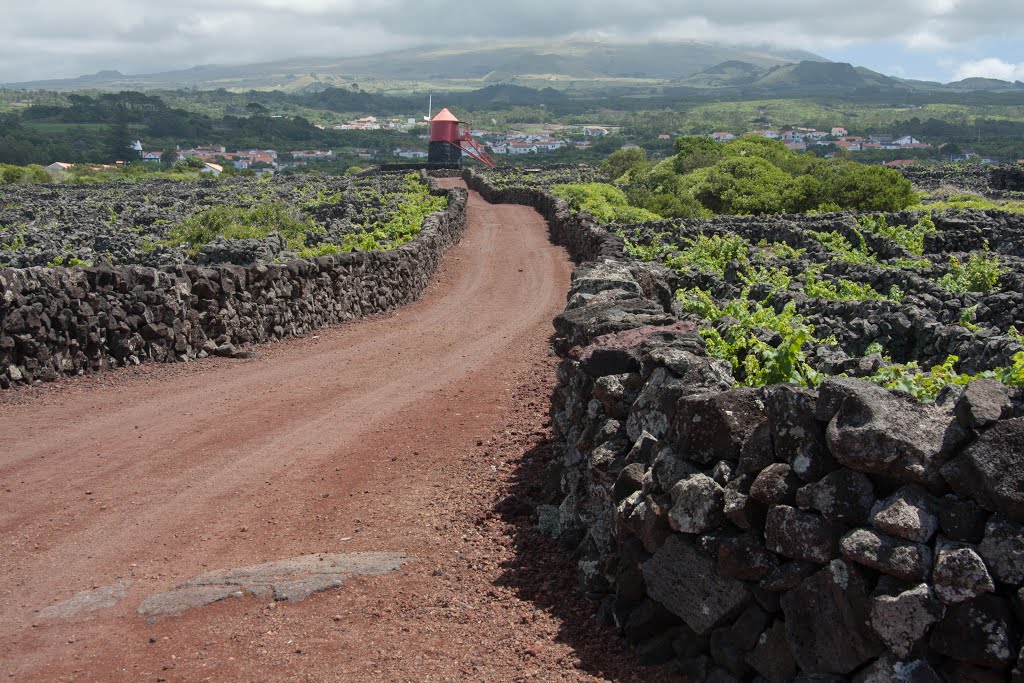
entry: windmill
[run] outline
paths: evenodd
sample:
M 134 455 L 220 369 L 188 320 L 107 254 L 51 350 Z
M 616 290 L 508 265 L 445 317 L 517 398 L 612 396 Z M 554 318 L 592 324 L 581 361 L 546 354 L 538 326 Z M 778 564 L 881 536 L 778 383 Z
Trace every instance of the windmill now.
M 430 119 L 430 140 L 428 152 L 428 162 L 433 165 L 460 165 L 463 153 L 491 168 L 495 167 L 495 162 L 482 146 L 472 137 L 469 123 L 460 121 L 445 107 L 437 115 Z

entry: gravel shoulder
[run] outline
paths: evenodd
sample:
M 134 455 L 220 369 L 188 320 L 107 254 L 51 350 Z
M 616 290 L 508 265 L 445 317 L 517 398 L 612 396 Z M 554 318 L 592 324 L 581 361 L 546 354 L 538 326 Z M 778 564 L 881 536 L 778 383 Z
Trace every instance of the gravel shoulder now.
M 373 680 L 377 681 L 656 680 L 649 671 L 637 675 L 620 641 L 593 622 L 592 607 L 577 593 L 569 561 L 531 529 L 548 453 L 546 413 L 555 370 L 548 346 L 552 317 L 562 309 L 572 267 L 562 249 L 550 245 L 542 218 L 523 206 L 490 206 L 472 193 L 466 238 L 446 256 L 435 282 L 420 300 L 396 313 L 324 330 L 317 335 L 261 347 L 253 360 L 210 359 L 188 365 L 148 366 L 5 392 L 0 405 L 0 667 L 12 680 Z M 354 575 L 342 585 L 291 603 L 253 595 L 229 599 L 153 621 L 135 612 L 144 600 L 207 573 L 318 553 L 402 553 L 410 559 L 399 570 L 381 575 Z M 96 609 L 54 609 L 93 590 L 97 599 L 77 598 Z

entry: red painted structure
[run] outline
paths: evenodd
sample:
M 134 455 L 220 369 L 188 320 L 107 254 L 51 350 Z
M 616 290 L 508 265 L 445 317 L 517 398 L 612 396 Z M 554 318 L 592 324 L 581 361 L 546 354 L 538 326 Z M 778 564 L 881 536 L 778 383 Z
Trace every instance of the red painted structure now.
M 431 121 L 430 126 L 430 142 L 449 142 L 457 145 L 460 140 L 460 122 L 447 108 L 443 108 Z
M 483 147 L 471 135 L 469 123 L 459 121 L 448 109 L 444 107 L 430 122 L 430 145 L 432 151 L 442 146 L 452 146 L 456 148 L 489 167 L 494 167 L 495 163 Z

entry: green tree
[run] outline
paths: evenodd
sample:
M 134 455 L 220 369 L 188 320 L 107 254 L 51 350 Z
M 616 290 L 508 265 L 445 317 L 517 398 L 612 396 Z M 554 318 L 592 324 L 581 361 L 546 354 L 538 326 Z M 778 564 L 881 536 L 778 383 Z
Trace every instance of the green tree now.
M 673 166 L 675 172 L 682 175 L 701 168 L 705 168 L 713 165 L 725 156 L 725 151 L 722 145 L 709 137 L 701 136 L 689 136 L 676 139 L 675 144 L 676 153 Z
M 107 159 L 111 162 L 126 160 L 131 153 L 130 147 L 132 143 L 128 122 L 128 111 L 123 105 L 117 105 L 114 110 L 114 117 L 108 132 Z
M 603 173 L 610 180 L 614 181 L 634 169 L 641 170 L 647 165 L 646 153 L 641 148 L 630 148 L 628 149 L 621 149 L 608 156 L 603 163 L 601 167 Z
M 707 169 L 706 177 L 696 189 L 695 197 L 706 207 L 717 213 L 746 215 L 753 214 L 778 214 L 796 210 L 800 197 L 800 190 L 794 178 L 764 159 L 756 157 L 732 157 L 724 160 Z
M 171 167 L 178 161 L 178 154 L 175 146 L 168 146 L 164 148 L 161 157 L 161 162 L 164 166 Z

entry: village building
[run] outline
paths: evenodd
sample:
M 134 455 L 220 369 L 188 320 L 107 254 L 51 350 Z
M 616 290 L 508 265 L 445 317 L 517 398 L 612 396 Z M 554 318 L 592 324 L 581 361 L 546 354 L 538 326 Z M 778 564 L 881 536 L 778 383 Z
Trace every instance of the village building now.
M 396 148 L 393 153 L 394 156 L 413 159 L 420 158 L 428 158 L 428 151 L 421 149 L 410 149 Z
M 200 168 L 200 173 L 207 173 L 215 177 L 220 176 L 223 172 L 223 168 L 221 165 L 209 162 L 207 162 L 201 170 Z

